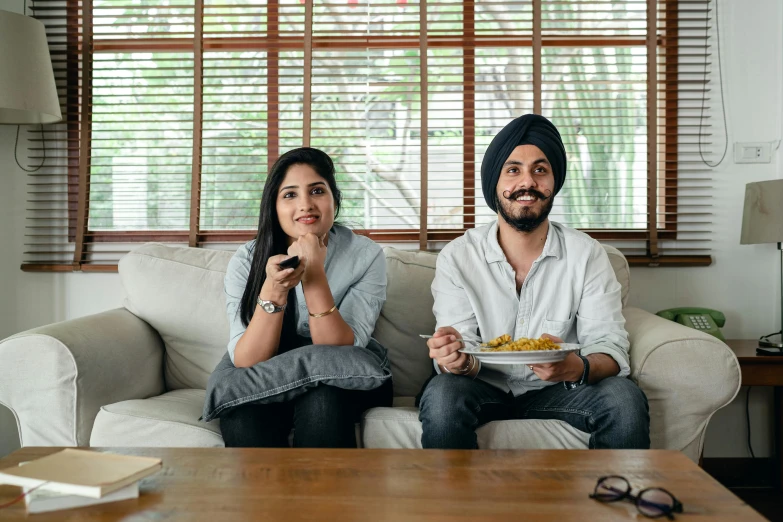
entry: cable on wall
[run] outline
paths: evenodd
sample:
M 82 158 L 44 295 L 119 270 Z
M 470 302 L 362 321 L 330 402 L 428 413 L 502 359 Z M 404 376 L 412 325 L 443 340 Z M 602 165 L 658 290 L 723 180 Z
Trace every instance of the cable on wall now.
M 749 409 L 749 399 L 752 386 L 748 386 L 746 396 L 746 413 L 747 435 L 747 446 L 752 458 L 756 458 L 752 447 L 751 440 L 751 429 Z
M 16 163 L 20 169 L 26 172 L 31 173 L 36 172 L 42 168 L 46 160 L 46 143 L 45 139 L 44 128 L 42 124 L 40 130 L 42 139 L 43 149 L 43 158 L 41 163 L 36 168 L 32 169 L 28 169 L 22 166 L 19 161 L 17 152 L 21 125 L 17 126 L 16 138 L 14 148 L 14 156 Z
M 701 110 L 699 124 L 699 129 L 698 144 L 699 154 L 703 163 L 710 168 L 714 168 L 720 165 L 724 160 L 727 154 L 729 138 L 727 128 L 725 101 L 723 86 L 720 35 L 720 25 L 719 6 L 720 0 L 715 0 L 715 12 L 718 68 L 721 101 L 721 106 L 725 139 L 725 143 L 724 150 L 720 159 L 717 163 L 711 164 L 705 159 L 702 148 L 703 126 L 704 109 L 706 101 L 707 60 L 705 59 L 703 76 L 704 80 L 701 104 Z M 705 41 L 704 46 L 706 55 L 708 48 L 709 26 L 709 17 L 705 17 Z

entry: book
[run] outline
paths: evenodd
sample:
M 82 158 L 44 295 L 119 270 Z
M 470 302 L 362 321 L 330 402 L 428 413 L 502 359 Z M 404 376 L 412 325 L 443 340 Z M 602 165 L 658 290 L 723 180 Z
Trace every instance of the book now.
M 25 498 L 27 513 L 42 513 L 51 511 L 68 509 L 112 502 L 134 498 L 138 498 L 139 494 L 139 482 L 137 481 L 114 492 L 107 494 L 100 498 L 93 498 L 76 495 L 64 495 L 42 489 L 38 489 L 30 491 L 33 488 L 25 488 L 26 493 Z
M 121 455 L 74 449 L 69 448 L 19 466 L 0 470 L 0 484 L 7 484 L 30 488 L 41 487 L 38 489 L 66 495 L 76 495 L 93 498 L 99 498 L 118 490 L 162 469 L 162 459 Z

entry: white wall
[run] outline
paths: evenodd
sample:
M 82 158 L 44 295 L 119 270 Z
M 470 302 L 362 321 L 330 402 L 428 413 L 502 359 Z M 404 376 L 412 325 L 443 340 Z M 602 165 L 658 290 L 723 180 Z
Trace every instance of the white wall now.
M 17 177 L 19 173 L 8 165 L 10 157 L 7 150 L 9 127 L 0 126 L 0 180 L 10 179 L 2 184 L 3 190 L 0 191 L 0 244 L 5 245 L 4 251 L 0 255 L 0 297 L 0 315 L 0 338 L 4 338 L 16 328 L 16 313 L 14 305 L 15 296 L 14 273 L 12 249 L 16 249 L 14 238 L 16 209 L 13 203 Z M 15 420 L 8 410 L 0 406 L 0 457 L 18 447 Z M 8 0 L 0 0 L 0 10 L 21 12 L 21 5 L 15 6 Z
M 0 252 L 0 339 L 37 326 L 91 314 L 120 306 L 123 298 L 123 291 L 117 274 L 71 274 L 27 273 L 20 270 L 24 248 L 24 214 L 26 194 L 26 174 L 16 166 L 13 150 L 17 126 L 0 125 L 0 244 L 3 248 Z M 0 406 L 0 457 L 18 447 L 19 442 L 14 418 L 6 408 Z M 0 0 L 0 10 L 22 13 L 22 2 L 18 0 Z M 24 155 L 22 142 L 19 147 L 21 160 Z
M 713 265 L 706 268 L 633 268 L 631 280 L 631 304 L 653 312 L 676 306 L 701 306 L 722 310 L 728 319 L 723 331 L 727 338 L 756 338 L 780 329 L 780 254 L 775 245 L 739 245 L 745 183 L 781 178 L 781 149 L 774 153 L 772 164 L 734 164 L 731 146 L 736 142 L 773 141 L 781 139 L 781 117 L 783 113 L 783 3 L 778 0 L 755 0 L 751 10 L 746 3 L 721 0 L 719 13 L 723 70 L 730 149 L 722 165 L 713 170 Z M 746 447 L 745 399 L 746 387 L 733 403 L 717 413 L 710 424 L 705 445 L 705 457 L 749 457 Z M 762 388 L 751 391 L 751 428 L 755 456 L 769 456 L 773 453 L 771 389 Z M 712 113 L 719 123 L 720 116 L 716 108 Z
M 0 178 L 3 182 L 0 192 L 0 233 L 3 249 L 0 253 L 0 339 L 34 327 L 91 314 L 121 306 L 124 295 L 117 274 L 53 273 L 29 273 L 20 271 L 24 248 L 24 214 L 26 194 L 26 184 L 25 173 L 16 166 L 13 153 L 16 127 L 0 125 Z M 7 409 L 0 405 L 0 457 L 19 446 L 15 421 Z
M 724 332 L 729 338 L 754 338 L 780 328 L 779 254 L 773 245 L 741 246 L 739 240 L 745 183 L 780 177 L 780 150 L 773 155 L 773 163 L 764 165 L 735 165 L 730 150 L 724 163 L 713 171 L 714 264 L 706 268 L 632 268 L 631 304 L 654 312 L 664 308 L 693 305 L 710 307 L 726 312 L 727 322 Z M 42 274 L 21 272 L 24 234 L 25 175 L 15 165 L 13 151 L 15 127 L 0 126 L 0 179 L 4 180 L 0 194 L 0 235 L 4 249 L 0 255 L 0 338 L 36 326 L 86 315 L 120 306 L 124 294 L 116 274 Z M 755 0 L 753 10 L 742 7 L 736 2 L 720 0 L 721 31 L 727 116 L 731 143 L 780 140 L 783 87 L 783 56 L 780 36 L 783 32 L 783 4 L 777 0 Z M 744 400 L 742 396 L 715 416 L 708 431 L 705 452 L 706 457 L 745 457 Z M 772 454 L 771 394 L 769 389 L 754 390 L 751 402 L 754 449 L 757 455 L 767 456 Z M 0 456 L 16 445 L 13 420 L 0 406 Z M 0 0 L 0 8 L 20 12 L 22 3 Z

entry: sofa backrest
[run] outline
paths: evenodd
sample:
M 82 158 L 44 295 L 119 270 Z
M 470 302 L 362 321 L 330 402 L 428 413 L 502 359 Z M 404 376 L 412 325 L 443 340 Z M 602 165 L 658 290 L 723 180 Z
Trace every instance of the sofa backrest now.
M 126 294 L 125 307 L 157 330 L 165 344 L 164 372 L 167 389 L 205 388 L 209 376 L 226 350 L 229 333 L 224 294 L 224 276 L 233 252 L 195 248 L 175 247 L 149 242 L 133 250 L 120 260 L 119 272 Z
M 167 389 L 205 388 L 208 377 L 225 352 L 228 338 L 228 322 L 226 317 L 223 281 L 227 265 L 233 254 L 225 251 L 169 246 L 149 242 L 133 250 L 120 261 L 119 272 L 126 294 L 125 307 L 155 328 L 163 339 L 166 349 L 164 371 Z M 432 312 L 433 299 L 430 289 L 435 269 L 436 253 L 404 251 L 386 247 L 388 283 L 387 298 L 373 336 L 388 349 L 394 377 L 395 396 L 415 396 L 432 370 L 425 343 L 418 334 L 433 332 L 435 322 Z M 624 256 L 613 247 L 604 245 L 616 275 L 622 286 L 622 300 L 625 307 L 629 288 L 629 270 Z

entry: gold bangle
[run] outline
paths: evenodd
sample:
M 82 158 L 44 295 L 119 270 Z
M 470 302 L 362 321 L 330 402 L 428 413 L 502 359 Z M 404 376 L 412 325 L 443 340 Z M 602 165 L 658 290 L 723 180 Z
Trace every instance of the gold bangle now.
M 335 304 L 332 308 L 325 312 L 321 313 L 313 314 L 308 311 L 309 316 L 315 318 L 322 317 L 328 315 L 332 313 L 337 309 L 337 305 Z

